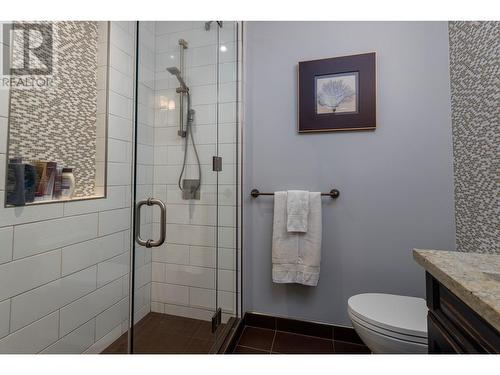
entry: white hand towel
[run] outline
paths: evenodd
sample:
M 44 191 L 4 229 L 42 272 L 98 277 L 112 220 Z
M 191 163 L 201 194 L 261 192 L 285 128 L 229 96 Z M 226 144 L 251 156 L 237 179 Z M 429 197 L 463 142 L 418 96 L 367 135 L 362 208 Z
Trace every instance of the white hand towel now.
M 321 211 L 321 197 L 320 193 L 313 192 L 309 193 L 309 202 L 308 231 L 305 233 L 292 233 L 287 231 L 287 209 L 287 192 L 275 192 L 274 199 L 273 237 L 272 246 L 272 268 L 273 282 L 278 283 L 298 283 L 311 286 L 316 286 L 319 279 L 321 255 L 322 222 Z
M 288 190 L 287 193 L 287 232 L 307 232 L 308 225 L 309 203 L 309 191 L 293 190 Z

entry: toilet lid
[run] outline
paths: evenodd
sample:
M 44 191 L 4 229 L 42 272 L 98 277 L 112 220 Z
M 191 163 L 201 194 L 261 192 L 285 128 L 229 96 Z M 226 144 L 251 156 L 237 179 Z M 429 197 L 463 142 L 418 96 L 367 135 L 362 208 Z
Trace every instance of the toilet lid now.
M 349 310 L 358 317 L 376 326 L 399 333 L 421 337 L 427 337 L 427 309 L 425 300 L 420 298 L 388 294 L 368 293 L 353 296 L 349 298 L 348 303 Z

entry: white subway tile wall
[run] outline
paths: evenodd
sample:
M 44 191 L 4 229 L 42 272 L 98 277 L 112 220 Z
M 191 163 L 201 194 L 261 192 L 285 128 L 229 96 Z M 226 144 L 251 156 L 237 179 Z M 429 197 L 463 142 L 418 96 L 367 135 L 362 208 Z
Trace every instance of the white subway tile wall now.
M 236 154 L 237 66 L 235 22 L 224 22 L 219 41 L 227 48 L 219 48 L 217 34 L 217 26 L 214 22 L 209 31 L 205 30 L 205 22 L 156 22 L 156 39 L 155 54 L 145 53 L 146 59 L 154 57 L 154 64 L 146 65 L 154 70 L 154 177 L 153 190 L 157 198 L 164 199 L 167 205 L 167 234 L 165 244 L 152 252 L 152 270 L 151 307 L 152 311 L 206 320 L 210 319 L 216 307 L 216 288 L 217 266 L 216 242 L 218 237 L 219 294 L 218 299 L 225 319 L 235 314 L 236 211 L 237 197 Z M 179 81 L 166 71 L 166 67 L 179 66 L 179 41 L 180 37 L 188 42 L 188 48 L 185 52 L 186 70 L 182 73 L 190 90 L 193 108 L 196 112 L 193 133 L 202 166 L 202 182 L 200 190 L 201 200 L 184 200 L 177 184 L 184 156 L 184 140 L 177 135 L 179 123 L 179 96 L 175 91 Z M 187 158 L 187 171 L 184 178 L 198 178 L 196 159 L 191 146 Z M 217 155 L 217 139 L 219 143 L 219 155 L 223 157 L 223 171 L 219 173 L 219 188 L 217 191 L 217 173 L 212 171 L 212 156 Z M 155 231 L 160 217 L 156 212 L 153 217 Z M 220 229 L 216 232 L 217 214 Z M 217 197 L 220 208 L 217 213 Z
M 0 90 L 0 299 L 0 353 L 98 353 L 128 329 L 128 274 L 130 247 L 130 207 L 133 112 L 134 22 L 112 22 L 110 40 L 110 107 L 108 141 L 108 195 L 106 199 L 14 208 L 3 208 L 5 183 L 4 184 L 7 137 L 8 97 L 6 90 Z M 149 296 L 151 285 L 151 254 L 140 250 L 138 298 L 141 304 L 136 305 L 136 320 L 150 311 Z M 145 163 L 153 168 L 153 144 L 151 140 L 148 144 L 151 156 Z M 139 125 L 139 133 L 142 127 L 149 127 L 149 134 L 153 133 L 153 122 Z M 153 184 L 151 172 L 149 184 Z M 154 36 L 148 42 L 154 42 Z

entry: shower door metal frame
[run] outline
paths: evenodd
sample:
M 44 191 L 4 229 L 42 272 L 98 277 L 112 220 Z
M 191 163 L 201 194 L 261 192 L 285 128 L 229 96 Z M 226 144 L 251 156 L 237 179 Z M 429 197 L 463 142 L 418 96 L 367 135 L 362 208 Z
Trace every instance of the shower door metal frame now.
M 217 338 L 210 352 L 214 354 L 219 353 L 221 349 L 231 334 L 241 321 L 243 308 L 243 231 L 242 227 L 243 219 L 243 162 L 244 158 L 243 153 L 243 90 L 244 66 L 243 62 L 244 54 L 244 21 L 234 21 L 236 30 L 236 38 L 235 42 L 236 48 L 236 99 L 235 103 L 236 107 L 235 115 L 236 137 L 235 141 L 236 153 L 235 173 L 236 177 L 235 186 L 236 192 L 235 211 L 236 209 L 235 222 L 236 239 L 235 244 L 235 312 L 233 325 L 224 329 L 225 336 Z M 219 60 L 217 56 L 217 149 L 216 155 L 219 156 L 219 92 Z M 216 282 L 216 314 L 219 309 L 218 302 L 218 273 L 217 271 Z M 217 226 L 216 247 L 218 255 L 218 212 L 217 215 Z M 218 189 L 219 187 L 217 174 L 217 207 L 219 198 Z M 216 269 L 218 272 L 218 256 L 216 257 Z M 218 52 L 220 45 L 218 36 L 217 45 Z M 220 33 L 220 26 L 217 31 Z
M 130 237 L 129 282 L 129 308 L 127 338 L 127 354 L 133 354 L 134 316 L 134 308 L 135 304 L 134 297 L 135 263 L 135 237 L 137 221 L 136 217 L 137 213 L 136 204 L 137 186 L 136 182 L 137 178 L 137 157 L 138 109 L 138 89 L 139 43 L 139 25 L 140 21 L 136 21 L 134 33 L 134 64 L 133 69 L 134 73 L 133 86 L 133 119 L 132 146 L 131 185 L 131 202 L 130 206 L 132 210 L 130 224 Z

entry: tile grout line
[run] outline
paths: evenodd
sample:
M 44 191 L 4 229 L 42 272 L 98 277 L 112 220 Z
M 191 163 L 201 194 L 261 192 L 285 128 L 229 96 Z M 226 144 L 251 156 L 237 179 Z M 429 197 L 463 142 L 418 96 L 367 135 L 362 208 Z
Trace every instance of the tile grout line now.
M 121 276 L 93 290 L 55 310 L 51 310 L 50 312 L 23 326 L 9 333 L 6 337 L 15 333 L 21 330 L 58 311 L 60 312 L 63 309 L 77 301 L 78 301 L 103 288 L 115 282 L 124 276 Z M 125 296 L 109 307 L 102 311 L 91 319 L 95 318 L 105 311 L 112 307 L 113 307 L 124 299 L 129 296 Z M 15 295 L 17 296 L 10 297 L 11 303 L 11 310 L 9 322 L 12 317 L 12 300 L 21 294 Z M 60 279 L 56 279 L 46 284 L 41 285 L 45 286 Z M 94 265 L 83 270 L 86 270 L 95 267 L 97 265 Z M 28 292 L 38 288 L 30 289 Z M 88 323 L 86 320 L 82 325 Z M 67 333 L 70 333 L 74 330 L 72 330 Z M 9 325 L 9 329 L 12 327 Z M 74 329 L 80 328 L 80 326 Z
M 27 293 L 48 285 L 56 281 L 58 281 L 68 277 L 73 276 L 80 272 L 87 271 L 92 268 L 97 266 L 102 263 L 105 263 L 112 259 L 123 255 L 129 251 L 124 251 L 124 252 L 101 261 L 81 269 L 79 269 L 70 273 L 62 275 L 57 278 L 34 287 L 27 290 L 23 292 L 15 294 L 5 299 L 13 299 Z M 110 281 L 106 282 L 106 283 L 96 287 L 93 291 L 101 288 L 111 283 L 128 274 L 128 271 L 127 273 Z M 57 249 L 51 250 L 48 252 L 62 251 L 62 247 Z M 91 292 L 88 293 L 83 296 L 91 293 Z M 78 299 L 72 301 L 72 302 L 78 300 Z M 1 300 L 2 303 L 4 300 Z
M 62 250 L 69 247 L 91 241 L 103 238 L 109 236 L 128 231 L 129 229 L 128 227 L 127 229 L 123 229 L 113 232 L 105 234 L 97 234 L 85 240 L 78 241 L 76 242 L 72 242 L 56 248 L 45 250 L 44 251 L 16 258 L 8 262 L 3 263 L 2 265 L 36 256 L 45 254 L 52 251 L 58 250 Z M 128 209 L 130 207 L 126 207 L 117 209 L 112 209 L 105 211 L 99 211 L 68 216 L 64 218 L 64 216 L 53 219 L 42 220 L 37 222 L 31 222 L 24 224 L 17 224 L 13 225 L 13 231 L 12 256 L 14 256 L 14 234 L 16 227 L 38 223 L 49 222 L 53 220 L 67 219 L 78 216 L 93 215 L 99 216 L 99 212 L 107 212 L 111 211 Z M 0 228 L 1 229 L 6 228 L 4 227 Z
M 234 354 L 234 351 L 239 344 L 241 340 L 241 336 L 242 337 L 245 330 L 247 326 L 245 325 L 243 328 L 243 329 L 234 347 L 233 352 Z
M 330 339 L 318 336 L 311 335 L 298 333 L 288 331 L 276 330 L 277 331 L 290 334 L 302 336 L 318 339 L 322 340 L 333 341 L 333 339 Z
M 127 232 L 130 229 L 126 229 L 118 230 L 119 231 L 109 233 L 109 234 L 96 235 L 96 237 L 92 237 L 88 239 L 72 243 L 48 250 L 30 255 L 20 257 L 13 259 L 9 262 L 6 262 L 0 265 L 2 266 L 8 264 L 12 262 L 23 260 L 33 257 L 41 255 L 58 250 L 63 250 L 70 247 L 83 244 L 87 242 L 98 240 L 103 238 L 121 233 Z M 98 214 L 99 212 L 88 213 L 91 214 Z M 88 214 L 81 214 L 86 215 Z M 63 219 L 63 217 L 60 218 Z M 111 211 L 113 210 L 108 210 Z M 27 223 L 30 224 L 32 223 Z M 14 242 L 14 237 L 13 240 Z M 126 252 L 128 251 L 123 251 Z M 106 258 L 109 259 L 111 258 Z
M 249 326 L 245 325 L 241 334 L 238 339 L 238 340 L 235 345 L 235 349 L 238 346 L 244 347 L 256 350 L 267 352 L 268 351 L 261 348 L 258 348 L 246 345 L 240 345 L 241 338 L 242 338 L 245 331 L 248 327 L 261 329 L 270 330 L 272 329 L 270 329 L 258 327 Z M 274 343 L 274 339 L 276 334 L 276 330 L 273 330 L 274 332 L 273 340 L 270 348 L 269 353 L 273 350 L 272 349 Z
M 273 352 L 274 345 L 276 336 L 278 331 L 276 330 L 278 329 L 274 329 L 274 333 L 272 342 L 270 350 L 270 354 L 274 353 Z M 275 321 L 275 325 L 277 324 Z
M 367 347 L 367 345 L 362 343 L 358 343 L 350 341 L 340 340 L 333 340 L 331 341 L 341 342 L 339 343 L 344 343 L 357 346 L 366 347 Z
M 255 350 L 268 354 L 271 354 L 271 352 L 266 350 L 264 350 L 260 348 L 256 348 L 245 345 L 239 345 L 235 345 L 235 349 L 239 346 L 239 347 Z M 236 354 L 238 354 L 237 352 Z M 234 354 L 234 351 L 233 352 Z

